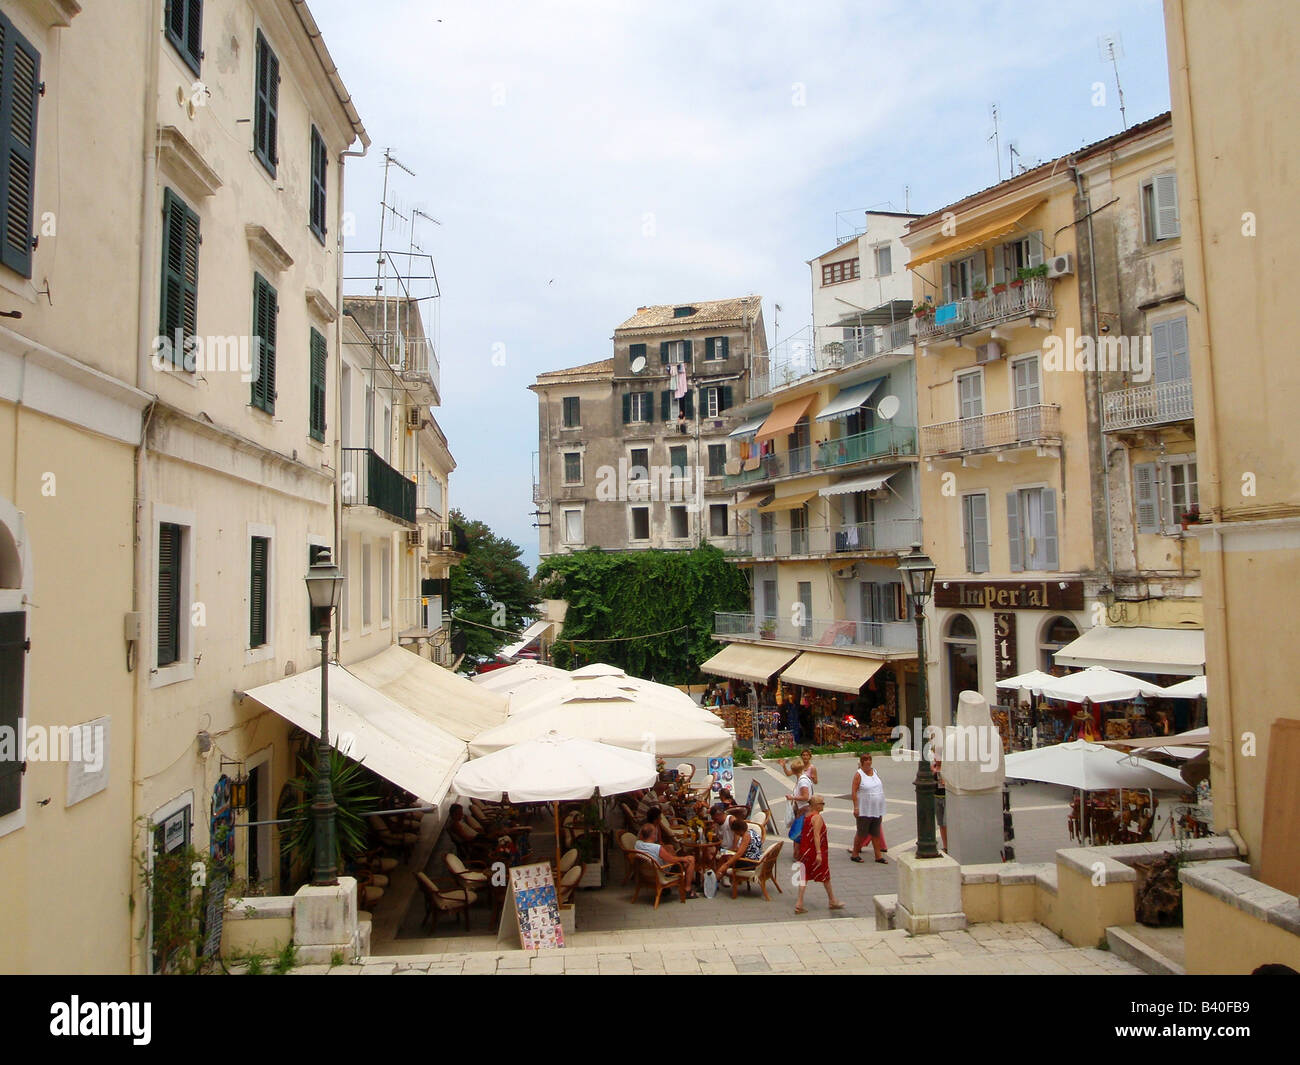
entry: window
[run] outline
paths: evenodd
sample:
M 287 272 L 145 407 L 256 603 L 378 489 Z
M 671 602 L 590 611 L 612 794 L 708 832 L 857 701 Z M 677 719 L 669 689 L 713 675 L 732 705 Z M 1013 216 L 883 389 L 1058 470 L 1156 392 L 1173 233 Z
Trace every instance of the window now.
M 649 479 L 649 450 L 645 448 L 632 448 L 630 454 L 628 476 L 629 482 Z
M 0 731 L 2 735 L 16 736 L 22 720 L 23 710 L 24 675 L 26 652 L 26 613 L 20 610 L 0 614 Z M 22 762 L 12 755 L 7 755 L 0 759 L 0 818 L 21 808 Z
M 859 258 L 854 258 L 822 265 L 822 282 L 823 286 L 834 284 L 859 278 Z
M 670 536 L 675 539 L 686 539 L 689 535 L 689 526 L 686 506 L 671 506 L 669 510 L 670 526 Z
M 719 537 L 727 536 L 729 532 L 728 517 L 728 507 L 724 504 L 711 504 L 709 508 L 710 535 Z
M 583 540 L 583 512 L 579 509 L 564 510 L 564 532 L 565 542 L 571 544 L 581 544 Z
M 623 424 L 634 422 L 648 422 L 652 420 L 652 392 L 636 392 L 623 394 Z
M 564 457 L 564 483 L 567 485 L 582 484 L 582 452 L 565 452 Z
M 158 531 L 157 667 L 161 668 L 179 662 L 181 654 L 184 597 L 183 590 L 183 527 L 177 523 L 159 523 Z
M 580 410 L 580 397 L 563 397 L 562 402 L 562 427 L 567 429 L 580 427 L 581 423 Z
M 347 632 L 349 628 L 350 613 L 349 608 L 350 594 L 350 581 L 348 577 L 350 549 L 350 544 L 344 540 L 338 553 L 338 564 L 343 581 L 341 587 L 340 601 L 338 611 L 339 627 L 342 632 Z
M 313 440 L 323 442 L 325 437 L 326 419 L 326 373 L 327 347 L 325 337 L 312 327 L 310 334 L 310 435 Z
M 326 216 L 326 198 L 328 159 L 325 143 L 318 130 L 313 126 L 311 130 L 310 145 L 311 175 L 309 227 L 323 244 L 327 233 Z
M 763 580 L 763 617 L 774 620 L 777 616 L 778 610 L 777 580 Z
M 1055 666 L 1055 653 L 1079 637 L 1079 630 L 1071 619 L 1062 616 L 1050 619 L 1044 626 L 1042 640 L 1039 646 L 1040 654 L 1040 668 L 1045 672 L 1050 672 Z
M 681 340 L 677 341 L 661 341 L 660 350 L 661 365 L 668 365 L 680 363 L 690 364 L 692 357 L 693 344 L 691 340 Z
M 31 278 L 32 228 L 34 210 L 36 121 L 41 87 L 39 54 L 7 17 L 0 13 L 0 33 L 4 55 L 0 62 L 0 98 L 3 102 L 3 113 L 0 117 L 0 193 L 0 217 L 3 221 L 3 239 L 0 245 L 0 262 L 24 277 Z
M 197 77 L 200 73 L 202 34 L 202 0 L 166 0 L 165 20 L 167 36 L 186 64 Z
M 371 545 L 363 544 L 361 548 L 362 578 L 362 629 L 368 629 L 372 623 L 371 566 Z
M 251 388 L 250 404 L 269 413 L 274 413 L 276 393 L 275 385 L 276 371 L 276 329 L 278 310 L 277 293 L 260 274 L 255 273 L 253 292 L 253 337 L 258 356 Z
M 648 507 L 632 507 L 631 512 L 632 527 L 631 540 L 648 540 L 650 536 L 650 523 L 649 518 L 650 512 Z
M 886 244 L 873 248 L 873 254 L 875 265 L 875 276 L 880 277 L 885 277 L 890 275 L 892 271 L 891 265 L 892 255 L 890 246 Z
M 696 313 L 696 307 L 688 306 L 674 308 L 673 318 L 682 318 L 691 316 Z
M 795 555 L 803 555 L 808 553 L 808 529 L 809 523 L 807 505 L 790 509 L 790 554 Z
M 813 634 L 812 617 L 812 582 L 797 582 L 797 589 L 798 600 L 801 610 L 799 639 L 810 640 Z
M 268 602 L 270 554 L 270 538 L 254 535 L 251 539 L 250 560 L 250 605 L 249 648 L 263 647 L 268 641 Z
M 724 476 L 727 457 L 727 446 L 723 444 L 709 444 L 708 449 L 708 477 Z
M 1035 231 L 993 248 L 993 284 L 1007 283 L 1017 278 L 1020 271 L 1040 265 L 1043 261 L 1043 252 L 1044 248 L 1041 231 Z
M 174 365 L 191 371 L 195 368 L 190 348 L 197 330 L 197 272 L 200 237 L 199 216 L 168 187 L 164 192 L 162 250 L 162 278 L 160 308 L 160 338 Z
M 674 398 L 672 389 L 662 390 L 660 397 L 660 412 L 661 420 L 666 422 L 673 421 L 683 412 L 688 419 L 693 419 L 695 414 L 694 399 L 694 390 L 688 390 L 680 402 Z
M 722 336 L 705 338 L 705 361 L 719 361 L 726 360 L 729 355 L 729 337 Z
M 676 478 L 682 478 L 686 476 L 687 462 L 687 449 L 685 445 L 669 446 L 669 463 L 671 470 L 671 477 Z
M 946 264 L 943 274 L 944 290 L 944 303 L 971 297 L 976 287 L 983 287 L 986 283 L 984 255 L 981 250 L 974 255 Z
M 1180 526 L 1183 516 L 1194 506 L 1199 506 L 1196 459 L 1194 455 L 1177 455 L 1156 462 L 1138 463 L 1133 468 L 1137 533 L 1148 534 L 1170 533 Z
M 254 120 L 255 155 L 274 178 L 278 161 L 278 105 L 279 61 L 260 30 L 256 34 Z
M 1059 569 L 1056 512 L 1054 490 L 1043 488 L 1014 490 L 1006 495 L 1007 504 L 1010 568 L 1013 572 L 1027 571 L 1051 571 Z
M 391 614 L 391 542 L 385 541 L 380 544 L 380 551 L 381 573 L 380 602 L 381 608 L 380 615 L 382 624 L 388 624 Z
M 1166 513 L 1167 525 L 1171 528 L 1181 522 L 1184 515 L 1195 505 L 1199 509 L 1196 460 L 1172 459 L 1167 462 L 1167 496 L 1169 505 Z
M 1142 184 L 1141 195 L 1143 228 L 1146 243 L 1152 243 L 1178 237 L 1181 233 L 1176 180 L 1176 174 L 1170 173 L 1156 176 Z
M 732 386 L 714 386 L 702 389 L 701 406 L 704 417 L 718 417 L 725 410 L 732 406 Z
M 984 573 L 989 571 L 988 502 L 986 493 L 974 493 L 963 496 L 962 500 L 963 526 L 963 539 L 965 547 L 966 569 L 972 573 Z

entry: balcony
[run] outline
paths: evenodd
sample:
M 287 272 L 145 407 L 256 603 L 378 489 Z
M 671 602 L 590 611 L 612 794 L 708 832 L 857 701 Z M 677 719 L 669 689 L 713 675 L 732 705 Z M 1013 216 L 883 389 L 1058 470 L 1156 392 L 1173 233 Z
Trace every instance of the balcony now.
M 398 612 L 399 632 L 402 639 L 421 639 L 428 638 L 443 627 L 444 622 L 441 596 L 425 596 L 412 598 L 402 598 L 398 600 Z
M 839 467 L 885 457 L 916 454 L 916 428 L 888 423 L 870 430 L 843 438 L 833 439 L 818 443 L 815 462 L 818 469 Z
M 964 455 L 998 450 L 1031 447 L 1059 446 L 1061 441 L 1060 420 L 1060 407 L 1056 405 L 1037 405 L 922 427 L 922 452 L 926 458 Z
M 1026 278 L 1021 284 L 1008 285 L 1005 291 L 989 294 L 980 299 L 964 298 L 937 307 L 933 315 L 916 319 L 916 338 L 919 343 L 958 337 L 982 330 L 986 331 L 1023 318 L 1047 318 L 1056 316 L 1052 292 L 1053 281 L 1045 277 Z
M 770 641 L 795 646 L 809 650 L 832 647 L 903 655 L 916 653 L 916 636 L 914 623 L 905 621 L 876 622 L 868 621 L 811 619 L 802 625 L 795 625 L 786 617 L 764 617 L 751 614 L 715 612 L 714 635 L 742 641 Z
M 847 338 L 843 337 L 844 325 L 818 327 L 815 340 L 807 328 L 782 342 L 779 348 L 770 354 L 766 370 L 758 369 L 751 373 L 751 397 L 755 398 L 787 387 L 807 377 L 827 371 L 868 364 L 902 352 L 910 354 L 913 340 L 913 324 L 909 317 L 883 325 L 867 325 Z
M 388 464 L 373 450 L 366 448 L 342 448 L 341 479 L 342 504 L 346 507 L 371 507 L 400 523 L 414 526 L 416 519 L 416 484 Z
M 908 551 L 913 543 L 920 539 L 921 524 L 919 519 L 888 519 L 871 522 L 753 532 L 737 536 L 734 552 L 737 557 L 761 560 L 779 560 L 793 558 L 831 558 L 841 555 L 897 554 Z
M 1184 379 L 1168 382 L 1154 382 L 1102 394 L 1102 429 L 1107 432 L 1136 429 L 1194 419 L 1192 381 Z
M 444 516 L 444 507 L 442 486 L 440 482 L 430 479 L 421 480 L 418 471 L 403 473 L 406 478 L 416 483 L 416 515 L 419 522 L 426 525 L 442 522 Z

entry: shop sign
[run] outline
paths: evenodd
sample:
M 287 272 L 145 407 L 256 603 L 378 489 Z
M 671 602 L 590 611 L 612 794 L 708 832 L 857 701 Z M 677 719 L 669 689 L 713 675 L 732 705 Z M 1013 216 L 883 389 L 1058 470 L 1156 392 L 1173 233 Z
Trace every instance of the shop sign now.
M 994 630 L 995 681 L 1002 681 L 1017 674 L 1017 615 L 1013 612 L 994 612 L 993 616 Z
M 936 582 L 934 590 L 934 603 L 936 607 L 1006 610 L 1013 609 L 1082 610 L 1084 601 L 1082 581 L 1052 581 L 1035 582 Z

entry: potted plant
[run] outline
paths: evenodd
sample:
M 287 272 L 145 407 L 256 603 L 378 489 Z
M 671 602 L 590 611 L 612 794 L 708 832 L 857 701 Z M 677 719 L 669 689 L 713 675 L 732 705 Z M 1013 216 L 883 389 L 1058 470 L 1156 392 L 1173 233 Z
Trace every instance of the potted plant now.
M 1180 515 L 1180 523 L 1183 530 L 1186 530 L 1187 526 L 1191 524 L 1199 524 L 1201 520 L 1198 504 L 1192 503 L 1188 509 Z
M 992 290 L 993 294 L 998 295 L 1006 292 L 1008 288 L 1008 283 L 998 283 L 993 286 Z
M 927 302 L 923 302 L 915 305 L 913 308 L 913 314 L 916 318 L 921 319 L 927 317 L 934 312 L 932 305 Z
M 762 639 L 771 640 L 775 640 L 776 630 L 776 619 L 765 619 L 762 623 L 760 629 L 760 635 Z
M 972 294 L 974 299 L 981 300 L 987 297 L 988 291 L 986 284 L 976 284 L 973 288 Z

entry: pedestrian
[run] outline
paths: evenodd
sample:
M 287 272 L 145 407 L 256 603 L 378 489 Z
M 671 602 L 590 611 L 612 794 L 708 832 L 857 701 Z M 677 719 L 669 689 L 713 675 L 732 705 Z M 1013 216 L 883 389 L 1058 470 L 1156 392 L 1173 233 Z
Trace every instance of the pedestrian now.
M 795 914 L 805 914 L 804 897 L 808 882 L 824 883 L 828 895 L 829 909 L 834 910 L 844 909 L 844 903 L 835 898 L 830 876 L 827 827 L 822 814 L 826 800 L 820 796 L 814 796 L 810 801 L 804 824 L 799 850 L 798 885 L 799 889 L 795 910 Z
M 856 832 L 850 854 L 851 860 L 859 863 L 863 861 L 860 852 L 863 844 L 870 840 L 876 861 L 886 865 L 888 860 L 881 856 L 883 837 L 881 830 L 885 809 L 885 799 L 882 781 L 872 768 L 872 754 L 863 752 L 860 756 L 859 768 L 855 773 L 851 787 L 851 795 L 856 817 Z
M 813 753 L 811 749 L 805 748 L 800 753 L 799 759 L 791 762 L 788 767 L 785 758 L 781 758 L 782 771 L 789 776 L 798 776 L 801 771 L 807 774 L 814 786 L 818 783 L 818 776 L 816 768 L 813 764 Z M 802 762 L 802 771 L 799 767 Z
M 809 804 L 815 793 L 815 784 L 811 776 L 807 773 L 802 757 L 791 761 L 786 773 L 797 777 L 797 783 L 793 794 L 787 794 L 786 799 L 791 803 L 792 809 L 791 818 L 792 822 L 800 816 L 807 813 Z
M 947 852 L 946 809 L 946 787 L 940 771 L 942 763 L 940 759 L 935 758 L 932 767 L 935 779 L 935 802 L 936 822 L 940 832 L 942 850 Z

